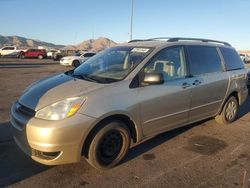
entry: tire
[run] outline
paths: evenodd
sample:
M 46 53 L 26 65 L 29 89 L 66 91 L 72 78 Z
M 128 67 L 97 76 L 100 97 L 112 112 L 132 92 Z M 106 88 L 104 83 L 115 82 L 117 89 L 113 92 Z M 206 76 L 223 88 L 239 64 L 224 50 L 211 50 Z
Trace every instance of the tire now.
M 72 66 L 77 67 L 81 64 L 80 63 L 78 60 L 74 60 L 72 63 Z
M 42 55 L 38 55 L 38 59 L 43 59 L 43 56 Z
M 131 136 L 128 128 L 123 122 L 119 121 L 111 121 L 113 122 L 106 123 L 94 136 L 89 147 L 87 161 L 95 168 L 101 170 L 109 169 L 113 167 L 117 164 L 123 159 L 127 152 L 130 146 Z
M 226 102 L 224 105 L 222 110 L 220 114 L 215 117 L 215 120 L 220 124 L 226 125 L 231 123 L 237 119 L 237 115 L 239 106 L 238 101 L 235 96 L 231 96 Z
M 20 56 L 21 59 L 24 59 L 25 57 L 24 53 L 23 55 L 22 53 Z

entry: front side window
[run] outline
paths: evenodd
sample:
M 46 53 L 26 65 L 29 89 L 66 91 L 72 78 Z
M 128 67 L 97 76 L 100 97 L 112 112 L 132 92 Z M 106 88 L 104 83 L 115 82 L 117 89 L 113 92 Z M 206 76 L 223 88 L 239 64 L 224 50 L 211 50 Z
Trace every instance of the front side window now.
M 197 75 L 210 73 L 217 72 L 221 72 L 222 70 L 221 60 L 216 48 L 215 47 L 201 46 L 188 46 L 188 50 L 190 57 L 190 69 L 191 75 Z
M 87 60 L 81 65 L 75 69 L 72 75 L 80 77 L 87 79 L 91 79 L 97 82 L 104 83 L 109 83 L 122 80 L 140 63 L 142 62 L 147 55 L 151 52 L 151 48 L 145 47 L 115 47 L 103 51 L 99 53 L 91 58 Z
M 163 76 L 165 81 L 184 77 L 186 72 L 186 67 L 184 51 L 183 47 L 178 47 L 174 48 L 167 48 L 163 50 L 162 50 L 157 54 L 149 62 L 144 68 L 144 73 L 161 73 Z
M 83 55 L 79 52 L 78 52 L 73 55 L 75 56 L 79 56 Z

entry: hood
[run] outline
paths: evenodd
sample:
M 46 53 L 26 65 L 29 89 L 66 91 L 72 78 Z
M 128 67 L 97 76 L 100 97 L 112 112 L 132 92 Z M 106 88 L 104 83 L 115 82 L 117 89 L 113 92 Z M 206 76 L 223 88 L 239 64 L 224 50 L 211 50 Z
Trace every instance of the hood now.
M 96 83 L 74 78 L 65 74 L 61 74 L 39 81 L 33 85 L 30 86 L 23 94 L 19 99 L 19 103 L 23 104 L 23 105 L 36 111 L 41 109 L 49 105 L 58 101 L 63 100 L 66 98 L 84 95 L 84 94 L 99 88 L 105 87 L 105 85 Z

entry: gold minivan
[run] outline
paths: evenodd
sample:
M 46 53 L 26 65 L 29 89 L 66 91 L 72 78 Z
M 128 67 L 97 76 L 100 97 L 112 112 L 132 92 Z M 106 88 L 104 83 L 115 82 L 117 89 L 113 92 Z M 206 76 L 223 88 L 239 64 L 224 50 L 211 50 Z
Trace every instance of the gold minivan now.
M 204 39 L 182 38 L 173 38 L 162 40 L 156 39 L 136 40 L 104 50 L 74 69 L 58 75 L 40 80 L 30 85 L 23 93 L 19 100 L 13 104 L 11 111 L 11 120 L 13 136 L 18 146 L 35 161 L 48 165 L 56 165 L 77 162 L 84 156 L 91 165 L 99 169 L 111 168 L 122 160 L 129 148 L 131 141 L 136 143 L 163 132 L 212 117 L 222 124 L 232 123 L 237 117 L 238 107 L 246 100 L 248 93 L 247 84 L 247 73 L 241 60 L 235 49 L 225 42 Z

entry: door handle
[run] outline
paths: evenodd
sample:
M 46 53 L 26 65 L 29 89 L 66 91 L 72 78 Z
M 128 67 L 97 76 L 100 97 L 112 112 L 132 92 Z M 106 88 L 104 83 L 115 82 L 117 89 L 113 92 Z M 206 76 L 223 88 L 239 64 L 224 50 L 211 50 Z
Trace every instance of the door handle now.
M 191 84 L 190 84 L 186 82 L 182 84 L 182 88 L 187 89 L 185 88 L 191 87 Z
M 195 80 L 193 83 L 193 85 L 197 86 L 201 84 L 202 82 L 199 80 Z

